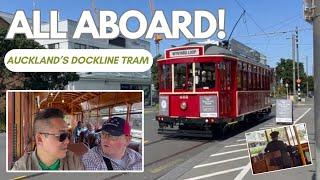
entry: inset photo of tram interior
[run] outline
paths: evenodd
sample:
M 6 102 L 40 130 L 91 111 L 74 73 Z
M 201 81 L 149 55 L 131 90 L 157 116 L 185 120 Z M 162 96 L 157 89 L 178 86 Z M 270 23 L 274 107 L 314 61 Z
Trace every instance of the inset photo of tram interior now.
M 59 171 L 63 172 L 68 171 L 106 171 L 135 172 L 143 172 L 143 162 L 144 158 L 143 141 L 143 91 L 139 90 L 135 91 L 37 91 L 25 91 L 9 90 L 7 93 L 7 171 L 37 171 L 46 172 Z
M 290 125 L 291 126 L 276 127 L 269 129 L 246 133 L 246 137 L 248 148 L 249 155 L 251 160 L 252 170 L 253 174 L 255 174 L 280 170 L 297 167 L 307 166 L 312 164 L 312 160 L 310 150 L 310 148 L 307 131 L 305 122 L 300 124 Z

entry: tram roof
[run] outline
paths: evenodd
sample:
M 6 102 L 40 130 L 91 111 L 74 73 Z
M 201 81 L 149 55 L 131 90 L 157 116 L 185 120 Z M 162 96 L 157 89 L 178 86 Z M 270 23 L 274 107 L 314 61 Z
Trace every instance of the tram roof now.
M 215 44 L 202 44 L 194 42 L 190 42 L 192 43 L 188 43 L 181 46 L 178 46 L 171 48 L 188 47 L 196 46 L 195 47 L 203 46 L 204 48 L 204 54 L 207 55 L 219 55 L 228 56 L 231 58 L 235 58 L 238 60 L 259 66 L 266 68 L 270 68 L 269 66 L 256 61 L 250 59 L 246 57 L 243 57 L 239 55 L 232 52 L 232 51 L 222 47 L 218 46 Z M 164 59 L 164 56 L 162 56 L 158 59 Z
M 69 114 L 75 114 L 81 112 L 99 108 L 107 107 L 111 107 L 120 105 L 131 104 L 135 103 L 142 102 L 142 92 L 63 92 L 59 92 L 55 91 L 53 92 L 39 92 L 34 95 L 39 96 L 40 104 L 40 108 L 46 108 L 50 107 L 59 108 L 65 110 Z

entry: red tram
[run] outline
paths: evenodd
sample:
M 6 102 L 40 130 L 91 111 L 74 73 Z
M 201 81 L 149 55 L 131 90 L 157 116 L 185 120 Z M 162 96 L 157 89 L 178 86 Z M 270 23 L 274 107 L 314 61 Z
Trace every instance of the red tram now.
M 253 115 L 264 115 L 271 112 L 271 108 L 270 85 L 272 77 L 271 69 L 266 65 L 240 56 L 227 49 L 211 44 L 199 44 L 191 43 L 183 46 L 166 49 L 164 58 L 157 60 L 159 83 L 159 113 L 156 119 L 159 123 L 158 133 L 178 133 L 182 135 L 211 136 L 222 135 L 228 125 L 243 121 L 245 122 Z

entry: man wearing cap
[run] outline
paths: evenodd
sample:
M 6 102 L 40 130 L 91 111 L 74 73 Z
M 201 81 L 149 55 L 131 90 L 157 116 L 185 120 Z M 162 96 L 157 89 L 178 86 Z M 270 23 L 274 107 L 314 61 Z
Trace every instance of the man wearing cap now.
M 36 147 L 34 151 L 24 154 L 19 160 L 14 163 L 12 170 L 45 170 L 49 171 L 54 170 L 83 170 L 84 168 L 80 158 L 73 153 L 67 150 L 69 142 L 67 128 L 68 130 L 67 123 L 63 120 L 64 114 L 61 110 L 52 108 L 48 108 L 38 112 L 35 117 L 34 124 L 34 131 L 35 141 Z
M 281 153 L 281 158 L 275 159 L 275 165 L 277 165 L 281 167 L 282 168 L 290 168 L 291 166 L 291 160 L 289 156 L 287 146 L 283 141 L 279 140 L 278 139 L 279 132 L 278 131 L 274 131 L 270 133 L 270 134 L 272 141 L 268 143 L 265 149 L 265 152 L 273 152 L 280 151 Z
M 140 154 L 132 149 L 128 148 L 128 146 L 131 140 L 131 128 L 128 122 L 123 119 L 119 117 L 112 117 L 107 121 L 103 124 L 102 128 L 97 131 L 101 131 L 101 144 L 92 148 L 87 153 L 83 155 L 82 160 L 84 164 L 86 170 L 142 170 L 142 159 Z

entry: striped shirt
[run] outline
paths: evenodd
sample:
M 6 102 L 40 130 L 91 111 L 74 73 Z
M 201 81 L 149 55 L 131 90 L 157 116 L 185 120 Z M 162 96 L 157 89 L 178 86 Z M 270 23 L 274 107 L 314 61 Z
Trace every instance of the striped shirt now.
M 126 148 L 126 150 L 122 159 L 120 160 L 114 160 L 103 153 L 102 148 L 101 150 L 101 145 L 100 145 L 91 149 L 85 154 L 83 155 L 82 160 L 86 170 L 108 170 L 107 166 L 103 158 L 104 157 L 108 158 L 110 159 L 113 170 L 142 170 L 142 159 L 141 155 L 137 152 L 129 148 Z

